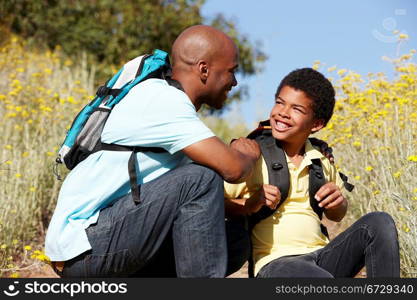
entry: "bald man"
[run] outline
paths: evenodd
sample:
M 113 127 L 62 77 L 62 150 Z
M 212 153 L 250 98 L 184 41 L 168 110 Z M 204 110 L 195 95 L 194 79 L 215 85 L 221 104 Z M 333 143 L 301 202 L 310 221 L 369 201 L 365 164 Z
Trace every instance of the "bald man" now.
M 50 257 L 55 272 L 62 277 L 104 277 L 129 276 L 140 273 L 161 256 L 161 252 L 169 250 L 174 258 L 176 276 L 181 277 L 225 277 L 227 257 L 224 216 L 223 179 L 233 183 L 247 175 L 260 155 L 259 148 L 255 142 L 244 139 L 235 140 L 230 147 L 217 138 L 201 121 L 196 113 L 203 103 L 215 108 L 221 108 L 230 90 L 237 84 L 235 73 L 238 66 L 238 50 L 232 40 L 222 32 L 209 26 L 200 25 L 191 27 L 182 32 L 173 44 L 172 53 L 173 68 L 170 83 L 160 79 L 149 79 L 133 88 L 120 104 L 115 107 L 106 123 L 101 138 L 103 143 L 110 143 L 163 148 L 164 153 L 142 152 L 137 154 L 139 175 L 140 202 L 136 205 L 131 196 L 128 172 L 126 170 L 130 152 L 100 151 L 91 155 L 70 172 L 63 183 L 55 210 L 46 237 L 46 254 Z

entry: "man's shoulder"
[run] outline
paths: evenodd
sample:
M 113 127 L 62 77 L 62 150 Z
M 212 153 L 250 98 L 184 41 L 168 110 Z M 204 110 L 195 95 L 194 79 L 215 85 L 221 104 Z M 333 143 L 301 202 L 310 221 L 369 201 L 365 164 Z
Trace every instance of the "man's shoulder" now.
M 162 79 L 155 78 L 151 78 L 151 79 L 146 80 L 138 85 L 139 89 L 142 89 L 148 91 L 154 91 L 162 94 L 169 93 L 181 98 L 183 97 L 188 98 L 188 96 L 181 90 L 180 89 L 169 84 L 166 80 Z

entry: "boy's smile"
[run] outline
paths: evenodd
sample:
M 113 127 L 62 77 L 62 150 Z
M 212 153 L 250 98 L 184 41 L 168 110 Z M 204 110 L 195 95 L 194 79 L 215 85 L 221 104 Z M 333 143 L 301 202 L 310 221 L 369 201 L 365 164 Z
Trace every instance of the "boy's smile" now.
M 313 102 L 303 91 L 295 89 L 289 86 L 284 86 L 281 90 L 276 100 L 275 106 L 272 109 L 270 116 L 270 124 L 272 128 L 272 133 L 275 138 L 283 142 L 299 146 L 302 146 L 310 134 L 319 130 L 324 126 L 323 120 L 318 120 L 314 117 L 314 113 L 312 108 Z

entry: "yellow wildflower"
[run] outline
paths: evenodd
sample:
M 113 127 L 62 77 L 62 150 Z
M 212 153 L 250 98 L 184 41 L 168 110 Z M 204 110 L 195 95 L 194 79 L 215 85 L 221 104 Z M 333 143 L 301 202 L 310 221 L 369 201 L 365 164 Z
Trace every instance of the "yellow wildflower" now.
M 336 66 L 332 66 L 334 67 L 330 67 L 326 70 L 329 72 L 333 72 L 332 71 L 336 70 Z
M 417 162 L 417 155 L 410 155 L 412 156 L 408 156 L 407 159 L 408 161 Z
M 336 73 L 340 76 L 342 76 L 348 71 L 345 69 L 341 69 Z
M 369 172 L 373 170 L 373 167 L 372 166 L 368 166 L 364 169 Z

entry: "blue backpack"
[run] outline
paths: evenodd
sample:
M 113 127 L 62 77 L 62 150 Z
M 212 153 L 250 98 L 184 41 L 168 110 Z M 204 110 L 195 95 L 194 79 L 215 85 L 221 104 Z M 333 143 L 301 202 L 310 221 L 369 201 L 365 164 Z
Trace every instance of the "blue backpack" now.
M 136 203 L 139 202 L 139 192 L 136 180 L 137 177 L 136 168 L 137 161 L 135 153 L 144 151 L 161 152 L 166 151 L 161 148 L 157 148 L 117 145 L 115 144 L 106 144 L 101 142 L 101 134 L 107 119 L 115 105 L 119 103 L 133 87 L 147 79 L 152 78 L 159 78 L 166 79 L 168 83 L 181 89 L 178 83 L 169 78 L 171 70 L 168 54 L 160 50 L 155 50 L 152 55 L 143 55 L 135 58 L 127 63 L 103 86 L 98 89 L 95 98 L 78 113 L 73 122 L 59 151 L 56 160 L 56 166 L 63 163 L 70 171 L 91 154 L 101 150 L 116 151 L 131 151 L 128 168 L 133 199 Z

